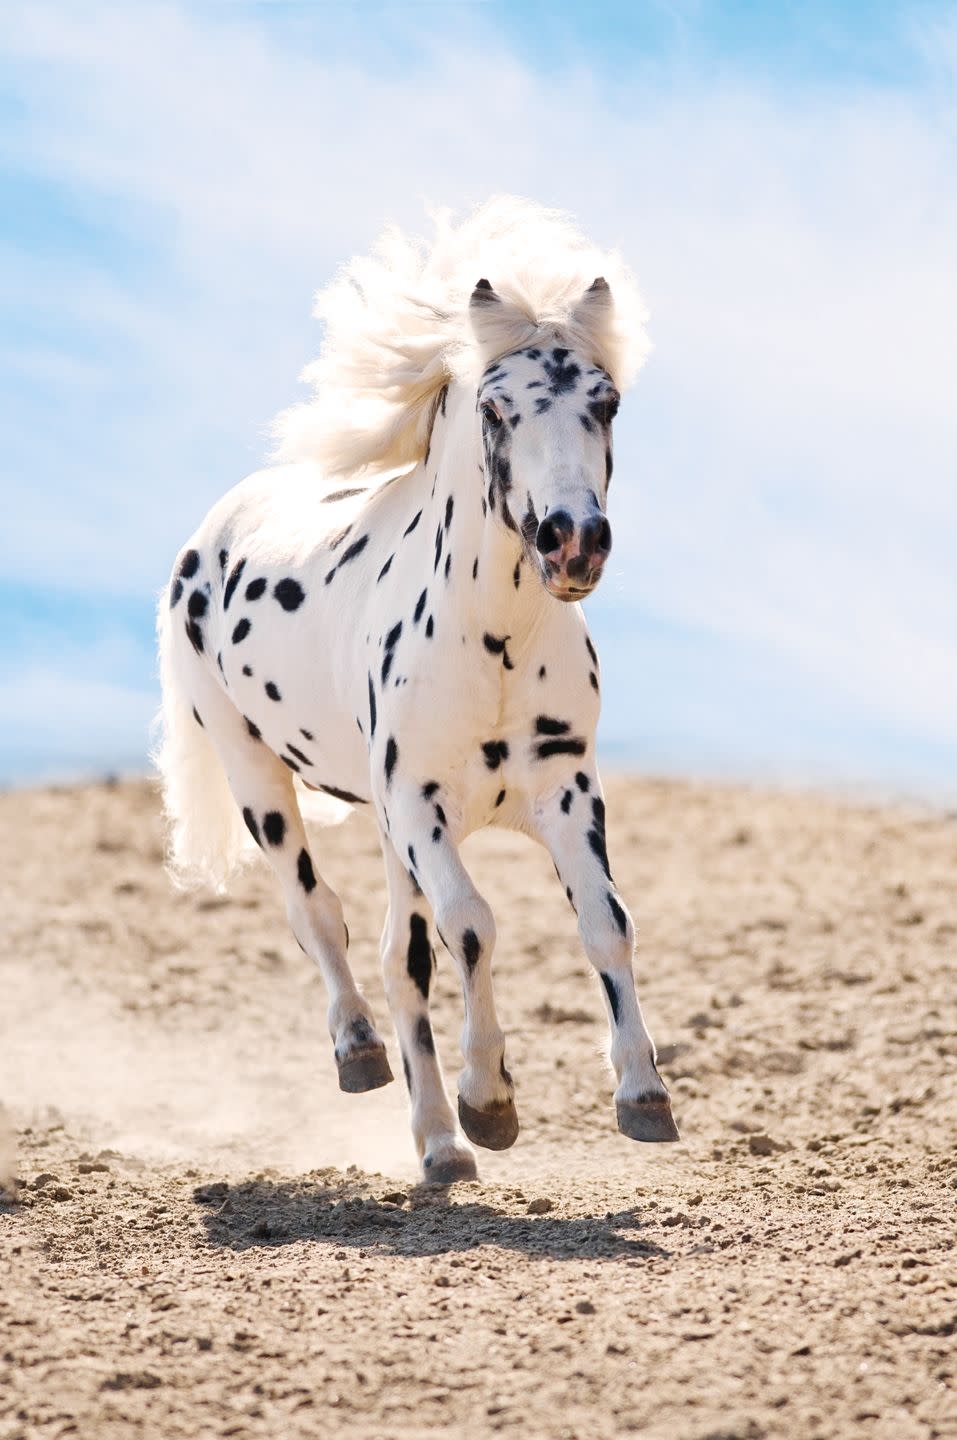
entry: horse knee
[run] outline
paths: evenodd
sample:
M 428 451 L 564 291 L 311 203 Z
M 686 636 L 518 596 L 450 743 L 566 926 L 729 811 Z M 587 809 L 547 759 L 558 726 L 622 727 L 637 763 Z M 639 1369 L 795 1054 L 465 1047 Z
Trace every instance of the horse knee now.
M 636 935 L 634 923 L 628 911 L 615 891 L 610 887 L 606 890 L 596 894 L 579 910 L 579 933 L 588 954 L 599 954 L 611 963 L 630 964 L 634 952 Z
M 456 898 L 439 906 L 436 912 L 436 923 L 439 934 L 448 949 L 463 960 L 469 972 L 473 971 L 483 958 L 488 959 L 494 950 L 496 938 L 496 926 L 491 907 L 477 891 Z

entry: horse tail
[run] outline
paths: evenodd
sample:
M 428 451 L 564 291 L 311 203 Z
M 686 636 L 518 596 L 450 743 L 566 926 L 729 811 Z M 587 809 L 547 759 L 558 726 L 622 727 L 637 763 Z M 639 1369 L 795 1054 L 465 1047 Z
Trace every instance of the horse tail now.
M 202 667 L 203 675 L 194 677 L 204 688 L 216 683 L 201 660 L 183 639 L 181 626 L 173 626 L 166 588 L 159 601 L 157 624 L 162 702 L 154 727 L 157 739 L 151 756 L 160 775 L 167 828 L 167 866 L 174 881 L 184 889 L 207 884 L 221 891 L 239 864 L 247 835 L 217 752 L 186 695 L 184 672 L 189 665 Z

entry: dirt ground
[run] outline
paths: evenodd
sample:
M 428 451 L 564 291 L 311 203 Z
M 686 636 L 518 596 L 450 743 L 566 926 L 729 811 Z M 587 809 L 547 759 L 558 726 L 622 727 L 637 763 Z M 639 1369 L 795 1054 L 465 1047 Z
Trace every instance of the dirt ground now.
M 578 1440 L 634 1433 L 655 1440 L 758 1440 L 762 1437 L 957 1437 L 957 981 L 957 815 L 849 806 L 823 798 L 625 778 L 608 784 L 609 842 L 617 880 L 640 920 L 639 991 L 672 1091 L 682 1144 L 638 1147 L 615 1132 L 601 998 L 545 855 L 518 837 L 489 833 L 470 843 L 472 871 L 498 916 L 497 989 L 523 1130 L 513 1151 L 479 1155 L 483 1182 L 435 1192 L 418 1187 L 401 1083 L 358 1097 L 338 1093 L 319 981 L 288 932 L 271 877 L 255 865 L 227 898 L 176 894 L 163 873 L 157 801 L 146 782 L 0 796 L 0 1098 L 6 1107 L 8 1198 L 0 1207 L 0 1438 L 325 1437 L 515 1436 Z M 356 817 L 316 842 L 323 870 L 342 895 L 352 935 L 351 959 L 387 1031 L 376 952 L 385 896 L 374 832 Z M 446 956 L 435 991 L 434 1026 L 454 1094 L 460 1003 Z

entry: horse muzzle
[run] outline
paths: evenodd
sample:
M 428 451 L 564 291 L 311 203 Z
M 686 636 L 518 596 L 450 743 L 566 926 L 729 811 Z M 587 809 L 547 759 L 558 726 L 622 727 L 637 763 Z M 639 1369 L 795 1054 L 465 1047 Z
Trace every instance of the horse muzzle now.
M 556 510 L 540 523 L 535 538 L 535 545 L 540 557 L 545 587 L 556 598 L 569 603 L 583 599 L 594 590 L 600 579 L 612 542 L 611 528 L 606 516 L 598 510 L 577 523 L 567 510 Z

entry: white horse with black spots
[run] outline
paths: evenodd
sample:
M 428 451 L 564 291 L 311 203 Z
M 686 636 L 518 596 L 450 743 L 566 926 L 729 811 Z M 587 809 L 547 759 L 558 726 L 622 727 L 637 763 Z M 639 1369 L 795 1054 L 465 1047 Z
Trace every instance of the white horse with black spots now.
M 511 1146 L 520 1128 L 492 988 L 494 915 L 461 861 L 460 846 L 468 834 L 490 824 L 521 830 L 549 849 L 607 1003 L 619 1129 L 637 1141 L 671 1141 L 678 1136 L 634 987 L 634 926 L 612 879 L 594 740 L 600 702 L 599 663 L 579 604 L 599 582 L 612 542 L 605 510 L 612 469 L 612 420 L 646 349 L 640 297 L 617 256 L 596 252 L 563 217 L 522 200 L 493 200 L 458 227 L 443 219 L 429 251 L 391 231 L 372 258 L 358 261 L 317 302 L 327 326 L 314 399 L 279 418 L 279 463 L 246 479 L 215 506 L 181 552 L 159 610 L 164 736 L 158 758 L 171 822 L 172 863 L 180 875 L 222 884 L 240 856 L 246 828 L 280 879 L 293 934 L 322 972 L 340 1085 L 346 1091 L 372 1090 L 393 1078 L 372 1014 L 350 970 L 342 906 L 314 863 L 296 795 L 300 784 L 374 811 L 387 870 L 389 906 L 381 947 L 384 980 L 410 1095 L 412 1130 L 426 1180 L 440 1184 L 476 1177 L 474 1154 L 462 1135 L 492 1150 Z M 434 959 L 428 912 L 460 973 L 465 1006 L 457 1121 L 447 1097 L 428 1015 Z

